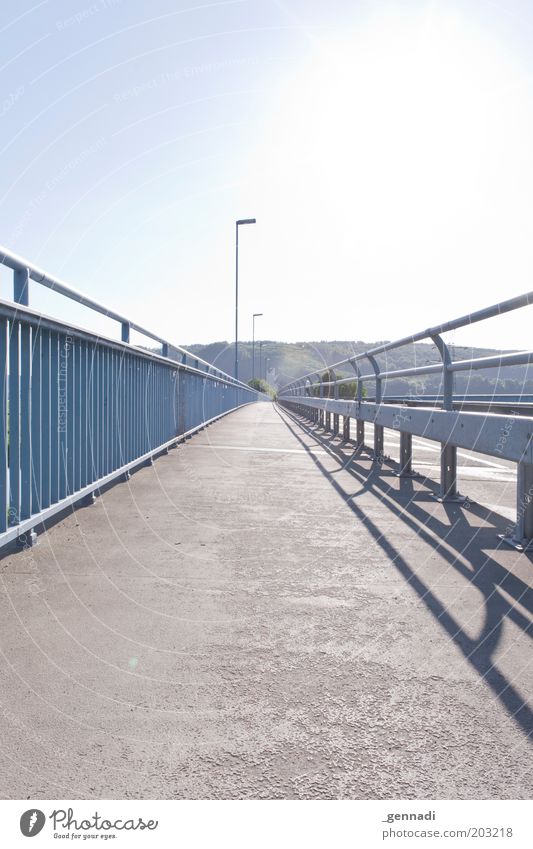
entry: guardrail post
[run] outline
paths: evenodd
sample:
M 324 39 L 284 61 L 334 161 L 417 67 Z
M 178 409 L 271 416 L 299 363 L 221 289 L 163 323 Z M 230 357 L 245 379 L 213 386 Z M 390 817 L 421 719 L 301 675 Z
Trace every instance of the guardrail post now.
M 130 324 L 127 322 L 123 322 L 121 326 L 121 338 L 122 342 L 126 343 L 130 343 Z
M 529 463 L 519 462 L 517 466 L 517 494 L 516 501 L 517 519 L 513 532 L 507 535 L 500 535 L 500 539 L 517 550 L 524 551 L 532 547 L 533 541 L 533 465 Z
M 364 420 L 356 418 L 356 450 L 360 450 L 364 447 L 365 431 L 365 424 Z M 357 375 L 357 392 L 356 399 L 358 408 L 359 410 L 363 397 L 363 385 L 360 379 L 360 371 L 355 360 L 350 360 L 350 363 Z
M 24 306 L 29 306 L 29 283 L 30 277 L 28 268 L 24 268 L 15 270 L 13 278 L 14 301 Z
M 457 492 L 457 451 L 455 446 L 448 444 L 442 444 L 441 449 L 441 460 L 440 464 L 441 478 L 440 492 L 436 499 L 442 502 L 461 502 L 466 499 Z
M 379 463 L 383 463 L 384 451 L 384 427 L 375 423 L 374 426 L 374 460 Z M 374 356 L 367 354 L 366 355 L 371 364 L 375 374 L 375 402 L 377 407 L 381 404 L 382 398 L 382 381 L 379 376 L 380 372 L 379 366 Z
M 440 490 L 436 498 L 441 502 L 454 502 L 459 503 L 466 500 L 457 492 L 457 447 L 449 443 L 441 443 L 440 480 Z M 454 373 L 447 368 L 451 363 L 451 355 L 448 347 L 439 334 L 433 334 L 431 338 L 438 350 L 442 359 L 443 389 L 443 410 L 453 411 L 453 395 Z
M 331 414 L 327 407 L 324 411 L 324 431 L 328 433 L 331 429 Z M 320 386 L 321 393 L 321 397 L 324 398 L 324 387 L 321 378 L 321 388 Z M 329 398 L 329 386 L 328 388 L 328 400 Z
M 350 416 L 343 416 L 343 441 L 346 442 L 350 440 Z
M 416 476 L 412 469 L 412 434 L 402 431 L 400 433 L 400 459 L 398 477 L 409 477 Z
M 333 417 L 333 435 L 336 437 L 339 433 L 339 414 L 334 412 Z M 335 383 L 334 388 L 334 398 L 337 400 L 339 396 L 339 389 L 337 383 Z
M 374 424 L 374 460 L 379 463 L 383 463 L 384 453 L 384 427 L 378 424 Z
M 325 429 L 325 418 L 324 409 L 319 409 L 319 417 L 318 419 L 319 427 Z M 324 389 L 321 375 L 318 375 L 320 384 L 319 387 L 319 395 L 320 399 L 324 399 Z

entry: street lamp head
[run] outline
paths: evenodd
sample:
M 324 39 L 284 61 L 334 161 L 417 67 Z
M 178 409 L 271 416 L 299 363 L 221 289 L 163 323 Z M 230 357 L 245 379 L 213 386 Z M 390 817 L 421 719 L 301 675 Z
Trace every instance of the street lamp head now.
M 237 220 L 236 223 L 237 226 L 242 225 L 250 224 L 254 224 L 256 223 L 256 219 L 254 218 L 252 219 L 245 219 Z
M 257 314 L 253 314 L 253 318 L 263 316 L 263 314 L 261 313 L 255 313 Z

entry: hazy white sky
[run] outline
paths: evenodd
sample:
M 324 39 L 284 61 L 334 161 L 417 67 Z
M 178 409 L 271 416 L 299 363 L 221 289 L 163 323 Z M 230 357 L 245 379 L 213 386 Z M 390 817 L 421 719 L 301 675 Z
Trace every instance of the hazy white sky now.
M 265 313 L 256 325 L 258 337 L 287 340 L 394 338 L 533 288 L 533 141 L 532 58 L 533 10 L 526 0 L 447 0 L 382 2 L 378 0 L 240 0 L 208 3 L 189 0 L 50 0 L 41 3 L 4 0 L 0 37 L 1 125 L 0 242 L 179 344 L 234 338 L 234 219 L 255 216 L 258 224 L 241 230 L 241 338 L 251 338 L 251 313 Z M 453 342 L 530 348 L 531 308 L 452 337 Z M 106 324 L 57 303 L 50 295 L 32 292 L 32 304 L 103 330 Z M 0 274 L 0 296 L 9 295 L 9 277 Z

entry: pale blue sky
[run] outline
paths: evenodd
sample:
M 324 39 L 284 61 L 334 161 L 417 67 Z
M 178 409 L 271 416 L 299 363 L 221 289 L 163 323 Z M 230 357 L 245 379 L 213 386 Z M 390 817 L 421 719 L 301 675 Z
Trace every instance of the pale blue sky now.
M 0 242 L 143 324 L 182 344 L 233 338 L 234 220 L 256 215 L 258 224 L 241 231 L 241 338 L 251 338 L 251 312 L 264 312 L 257 335 L 283 340 L 392 338 L 533 287 L 533 104 L 531 96 L 533 12 L 526 0 L 399 2 L 332 0 L 247 0 L 204 3 L 191 0 L 50 0 L 40 3 L 4 0 L 0 28 L 0 151 Z M 531 313 L 453 339 L 530 347 Z M 106 323 L 55 303 L 50 295 L 32 292 L 32 304 L 104 331 Z M 0 294 L 7 297 L 8 281 L 4 272 Z

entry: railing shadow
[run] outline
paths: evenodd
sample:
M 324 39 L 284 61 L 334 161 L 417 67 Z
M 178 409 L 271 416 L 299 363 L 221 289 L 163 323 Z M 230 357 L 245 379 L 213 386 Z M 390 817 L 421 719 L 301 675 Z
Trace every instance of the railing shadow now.
M 533 733 L 533 711 L 509 680 L 496 667 L 493 658 L 500 641 L 505 620 L 509 619 L 529 637 L 533 637 L 533 623 L 500 593 L 501 588 L 533 616 L 533 589 L 498 563 L 486 550 L 498 548 L 497 531 L 503 531 L 508 520 L 471 501 L 468 510 L 454 504 L 444 505 L 448 523 L 424 509 L 424 503 L 435 505 L 430 492 L 415 491 L 412 479 L 394 479 L 400 486 L 394 489 L 387 481 L 393 474 L 395 463 L 390 460 L 385 467 L 375 463 L 369 470 L 360 463 L 361 457 L 371 458 L 371 453 L 364 449 L 351 451 L 347 456 L 340 442 L 334 442 L 332 433 L 321 433 L 320 429 L 287 409 L 276 407 L 279 415 L 300 443 L 309 453 L 314 463 L 369 532 L 397 570 L 416 592 L 422 602 L 461 651 L 466 660 L 486 683 L 527 737 Z M 439 552 L 439 556 L 483 595 L 485 619 L 481 633 L 474 640 L 466 633 L 452 613 L 412 569 L 395 546 L 357 503 L 358 496 L 364 491 L 373 491 L 384 505 L 428 545 Z M 302 429 L 342 465 L 342 469 L 361 485 L 356 494 L 349 494 L 337 480 L 338 470 L 329 471 L 300 435 Z M 469 513 L 485 522 L 485 527 L 471 527 L 467 517 Z M 426 479 L 425 486 L 431 490 L 432 483 Z M 465 531 L 469 537 L 465 545 Z

